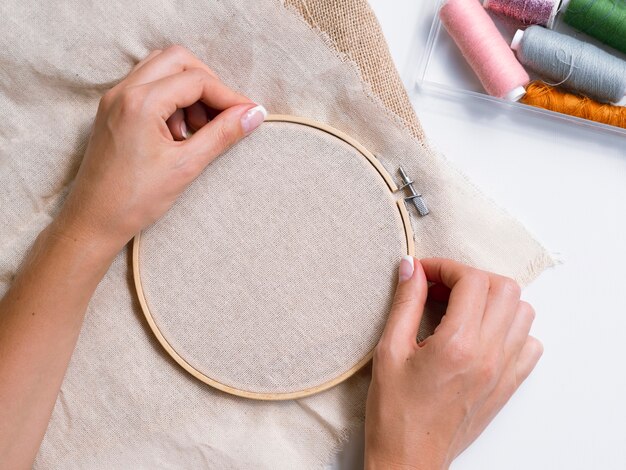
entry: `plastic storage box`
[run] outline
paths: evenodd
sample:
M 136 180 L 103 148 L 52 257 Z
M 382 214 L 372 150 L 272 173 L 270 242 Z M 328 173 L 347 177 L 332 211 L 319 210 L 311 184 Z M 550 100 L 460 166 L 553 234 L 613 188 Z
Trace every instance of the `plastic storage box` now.
M 403 75 L 404 82 L 408 85 L 409 93 L 412 99 L 419 101 L 421 95 L 447 100 L 454 100 L 471 103 L 475 106 L 479 102 L 493 109 L 493 119 L 500 119 L 506 117 L 515 121 L 516 115 L 534 113 L 538 118 L 555 119 L 567 121 L 573 126 L 584 126 L 602 132 L 626 136 L 626 129 L 621 128 L 551 111 L 517 102 L 511 102 L 490 96 L 485 92 L 476 75 L 464 58 L 456 45 L 439 20 L 438 12 L 445 0 L 424 0 L 420 15 L 421 21 L 430 23 L 430 27 L 419 28 L 423 31 L 429 31 L 428 35 L 416 35 L 413 40 L 413 53 L 408 62 L 408 68 Z M 592 43 L 625 60 L 626 56 L 581 33 L 577 32 L 563 22 L 558 14 L 553 29 L 573 36 L 581 40 Z M 506 41 L 510 44 L 517 30 L 522 28 L 517 22 L 489 13 Z M 541 79 L 528 70 L 532 80 Z

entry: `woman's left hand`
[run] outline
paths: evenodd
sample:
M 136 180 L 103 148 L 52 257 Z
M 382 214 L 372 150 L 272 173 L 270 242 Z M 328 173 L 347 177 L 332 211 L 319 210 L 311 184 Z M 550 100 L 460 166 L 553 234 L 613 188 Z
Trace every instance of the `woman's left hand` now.
M 91 137 L 73 188 L 55 225 L 60 232 L 70 233 L 72 237 L 95 240 L 112 251 L 118 251 L 138 232 L 155 221 L 169 209 L 178 196 L 203 170 L 215 158 L 262 123 L 266 115 L 265 109 L 223 84 L 211 69 L 181 46 L 174 46 L 162 51 L 155 51 L 137 65 L 127 77 L 105 94 L 100 103 Z M 185 141 L 190 128 L 197 131 Z

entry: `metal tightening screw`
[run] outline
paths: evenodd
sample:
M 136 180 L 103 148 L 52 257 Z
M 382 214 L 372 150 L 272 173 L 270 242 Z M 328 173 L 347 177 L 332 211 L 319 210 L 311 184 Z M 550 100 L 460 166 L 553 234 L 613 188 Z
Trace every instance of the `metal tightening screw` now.
M 409 177 L 403 167 L 399 167 L 399 172 L 403 182 L 403 185 L 398 189 L 408 188 L 411 195 L 404 199 L 405 201 L 412 202 L 421 216 L 428 215 L 429 211 L 423 198 L 421 194 L 417 192 L 414 186 L 414 182 Z

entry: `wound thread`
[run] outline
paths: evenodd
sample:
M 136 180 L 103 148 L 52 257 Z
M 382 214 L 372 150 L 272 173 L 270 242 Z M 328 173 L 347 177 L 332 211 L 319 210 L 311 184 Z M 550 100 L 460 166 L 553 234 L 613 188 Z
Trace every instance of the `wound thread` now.
M 614 48 L 626 54 L 626 0 L 570 0 L 569 4 L 566 8 L 563 17 L 563 21 L 574 28 L 589 35 Z
M 507 17 L 513 19 L 521 25 L 527 26 L 530 25 L 541 25 L 551 28 L 554 24 L 555 19 L 560 5 L 560 0 L 484 0 L 483 5 L 486 9 L 498 15 Z
M 594 121 L 619 127 L 626 129 L 626 107 L 619 106 L 615 106 L 608 104 L 599 103 L 589 98 L 583 97 L 554 88 L 540 81 L 536 81 L 528 85 L 526 94 L 521 100 L 522 103 L 533 106 Z
M 457 45 L 468 62 L 477 75 L 488 94 L 501 98 L 517 101 L 524 93 L 523 87 L 530 82 L 528 74 L 517 60 L 498 30 L 493 21 L 477 0 L 448 0 L 441 9 L 439 15 L 444 26 Z
M 550 85 L 562 85 L 570 90 L 602 102 L 616 103 L 622 100 L 626 94 L 626 62 L 592 45 L 563 34 L 537 26 L 531 26 L 524 31 L 518 31 L 511 47 L 517 51 L 517 57 L 521 63 L 529 67 L 546 80 L 551 81 Z

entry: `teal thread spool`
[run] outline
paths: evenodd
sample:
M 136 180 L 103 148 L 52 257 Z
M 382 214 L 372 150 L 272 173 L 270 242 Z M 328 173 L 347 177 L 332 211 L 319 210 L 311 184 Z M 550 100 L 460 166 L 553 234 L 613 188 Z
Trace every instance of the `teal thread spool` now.
M 565 11 L 563 18 L 565 23 L 580 31 L 585 33 L 626 54 L 626 0 L 568 0 L 564 0 L 561 8 Z

